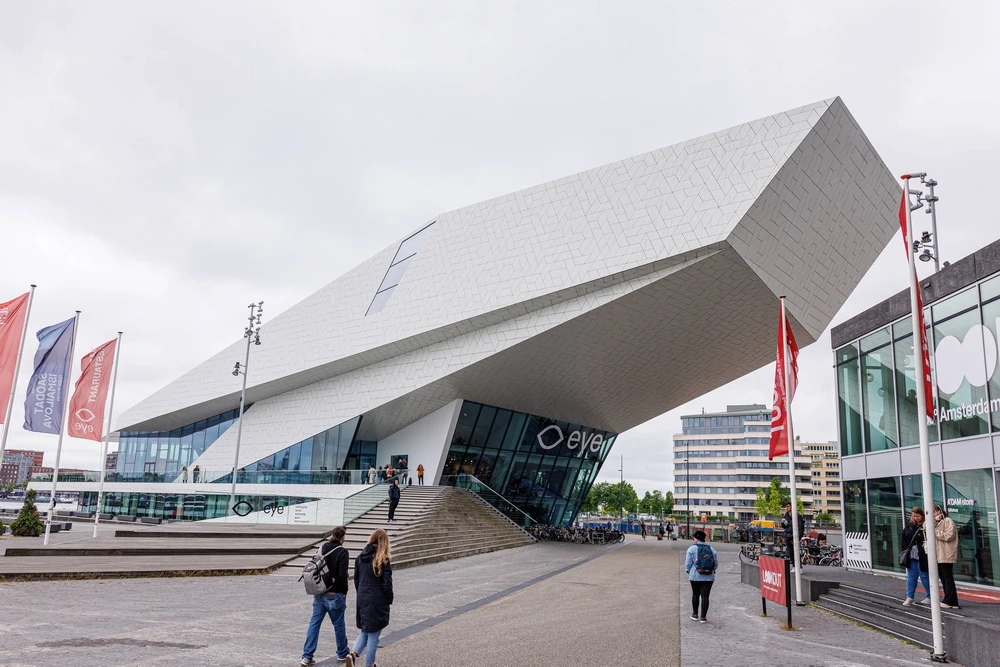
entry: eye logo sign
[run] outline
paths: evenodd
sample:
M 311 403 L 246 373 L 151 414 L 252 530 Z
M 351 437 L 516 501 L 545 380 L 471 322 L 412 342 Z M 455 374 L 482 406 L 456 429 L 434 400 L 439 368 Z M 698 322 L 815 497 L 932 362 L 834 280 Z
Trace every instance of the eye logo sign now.
M 253 506 L 249 501 L 243 500 L 234 505 L 232 508 L 233 511 L 237 516 L 244 517 L 253 512 Z
M 92 411 L 87 408 L 81 408 L 74 413 L 76 417 L 80 422 L 87 423 L 94 420 L 96 416 Z
M 997 343 L 991 331 L 985 326 L 977 324 L 970 327 L 962 341 L 953 336 L 947 336 L 942 339 L 935 350 L 935 364 L 938 388 L 945 394 L 952 394 L 959 390 L 966 378 L 972 386 L 984 387 L 997 369 L 998 353 Z
M 552 450 L 564 442 L 569 450 L 578 450 L 577 456 L 582 458 L 587 450 L 595 454 L 599 452 L 604 441 L 604 435 L 597 433 L 587 433 L 580 430 L 571 431 L 568 437 L 558 425 L 552 424 L 538 432 L 537 438 L 538 446 L 544 450 Z

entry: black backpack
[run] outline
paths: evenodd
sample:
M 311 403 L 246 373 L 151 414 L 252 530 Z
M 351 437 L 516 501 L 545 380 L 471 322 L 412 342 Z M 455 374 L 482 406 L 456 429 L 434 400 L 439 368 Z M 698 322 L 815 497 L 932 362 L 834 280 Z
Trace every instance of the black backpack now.
M 708 545 L 702 544 L 697 544 L 697 553 L 694 566 L 699 574 L 713 574 L 718 566 L 717 560 L 712 550 Z

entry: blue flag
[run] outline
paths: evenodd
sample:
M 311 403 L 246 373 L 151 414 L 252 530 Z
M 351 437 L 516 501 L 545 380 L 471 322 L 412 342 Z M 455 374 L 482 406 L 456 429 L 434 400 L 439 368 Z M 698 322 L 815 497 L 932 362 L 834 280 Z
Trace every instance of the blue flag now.
M 34 371 L 28 387 L 28 392 L 25 402 L 25 419 L 24 428 L 29 431 L 58 434 L 62 428 L 64 403 L 65 385 L 70 379 L 75 317 L 64 322 L 44 328 L 37 332 L 39 347 L 34 358 Z

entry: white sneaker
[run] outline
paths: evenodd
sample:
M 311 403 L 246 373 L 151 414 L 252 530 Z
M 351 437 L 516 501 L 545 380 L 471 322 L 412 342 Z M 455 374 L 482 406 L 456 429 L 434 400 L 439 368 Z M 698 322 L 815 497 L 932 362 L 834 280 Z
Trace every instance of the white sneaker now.
M 903 603 L 902 602 L 903 606 L 911 606 L 913 603 L 913 599 L 909 597 L 907 597 Z
M 951 605 L 943 603 L 941 603 L 940 607 L 947 609 L 953 609 L 957 607 L 955 607 Z
M 925 597 L 918 604 L 924 605 L 928 605 L 932 602 L 931 601 L 929 597 Z

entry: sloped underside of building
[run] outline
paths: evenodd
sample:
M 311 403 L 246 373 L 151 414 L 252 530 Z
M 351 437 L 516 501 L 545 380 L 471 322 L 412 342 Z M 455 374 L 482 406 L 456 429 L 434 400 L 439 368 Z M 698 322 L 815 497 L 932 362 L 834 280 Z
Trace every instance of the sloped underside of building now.
M 263 326 L 265 345 L 255 348 L 240 462 L 250 462 L 361 414 L 363 439 L 378 440 L 458 398 L 621 432 L 773 361 L 779 295 L 785 295 L 800 346 L 816 340 L 893 235 L 898 186 L 843 103 L 837 97 L 438 216 L 380 313 L 368 312 L 401 244 L 392 245 Z M 119 417 L 118 430 L 168 430 L 238 406 L 240 380 L 230 375 L 233 362 L 242 356 L 240 340 Z M 228 430 L 198 460 L 203 469 L 229 469 L 235 428 Z

